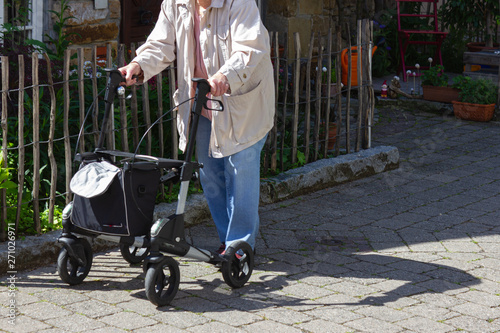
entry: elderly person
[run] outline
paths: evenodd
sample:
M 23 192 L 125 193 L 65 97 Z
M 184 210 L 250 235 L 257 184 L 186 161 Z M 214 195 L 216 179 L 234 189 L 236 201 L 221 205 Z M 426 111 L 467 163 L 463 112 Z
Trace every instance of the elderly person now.
M 254 249 L 259 226 L 258 210 L 260 187 L 260 155 L 268 133 L 273 126 L 274 112 L 274 92 L 268 33 L 261 21 L 255 0 L 164 0 L 158 20 L 147 40 L 137 51 L 137 55 L 130 64 L 120 69 L 128 85 L 136 83 L 135 74 L 139 81 L 145 81 L 163 70 L 177 60 L 178 89 L 174 97 L 176 104 L 193 97 L 195 88 L 191 79 L 195 77 L 205 78 L 210 82 L 212 98 L 220 99 L 226 108 L 223 112 L 203 110 L 198 129 L 196 151 L 198 159 L 204 166 L 200 171 L 200 179 L 221 243 L 218 253 L 222 253 L 233 241 L 244 240 Z M 178 106 L 179 149 L 185 150 L 190 118 L 190 105 L 185 104 Z

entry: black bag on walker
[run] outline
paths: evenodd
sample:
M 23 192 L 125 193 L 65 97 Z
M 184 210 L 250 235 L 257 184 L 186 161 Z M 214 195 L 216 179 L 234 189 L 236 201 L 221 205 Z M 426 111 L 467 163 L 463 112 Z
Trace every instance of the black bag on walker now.
M 128 236 L 136 236 L 147 235 L 152 224 L 155 201 L 160 179 L 160 171 L 154 163 L 149 163 L 147 168 L 119 168 L 106 161 L 99 161 L 84 165 L 71 180 L 70 188 L 75 193 L 71 218 L 73 224 L 80 228 L 101 234 Z

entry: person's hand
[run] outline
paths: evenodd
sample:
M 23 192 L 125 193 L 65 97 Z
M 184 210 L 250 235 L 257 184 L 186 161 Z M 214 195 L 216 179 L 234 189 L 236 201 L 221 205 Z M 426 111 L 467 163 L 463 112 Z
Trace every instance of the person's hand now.
M 208 80 L 209 83 L 211 87 L 211 94 L 216 97 L 225 94 L 230 88 L 230 86 L 226 76 L 225 75 L 218 72 Z
M 140 65 L 136 62 L 131 62 L 131 63 L 125 66 L 118 69 L 126 80 L 126 85 L 129 86 L 134 84 L 137 83 L 137 77 L 141 76 L 142 72 L 142 69 Z

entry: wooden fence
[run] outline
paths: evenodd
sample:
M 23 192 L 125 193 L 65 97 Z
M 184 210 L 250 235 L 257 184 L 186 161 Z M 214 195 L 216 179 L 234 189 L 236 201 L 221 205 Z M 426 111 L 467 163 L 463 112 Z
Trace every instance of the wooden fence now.
M 123 66 L 135 52 L 135 45 L 128 51 L 121 45 L 113 62 L 109 46 L 106 60 L 98 60 L 95 46 L 90 60 L 85 59 L 83 50 L 67 50 L 62 65 L 56 68 L 46 55 L 33 54 L 29 63 L 22 54 L 17 58 L 17 73 L 12 75 L 12 59 L 1 57 L 2 98 L 1 102 L 2 162 L 0 168 L 15 167 L 10 170 L 18 187 L 17 196 L 1 189 L 0 239 L 5 240 L 7 225 L 17 230 L 22 219 L 30 218 L 37 233 L 42 233 L 41 213 L 48 214 L 48 223 L 53 223 L 56 204 L 60 207 L 71 201 L 70 180 L 77 167 L 73 160 L 76 151 L 88 151 L 95 147 L 103 108 L 101 94 L 107 77 L 100 71 L 101 67 Z M 290 46 L 286 41 L 281 49 L 278 40 L 288 40 L 271 32 L 271 43 L 276 95 L 276 112 L 275 123 L 263 151 L 262 175 L 276 174 L 289 168 L 332 156 L 349 153 L 370 147 L 371 137 L 370 128 L 373 116 L 374 98 L 371 79 L 371 50 L 372 23 L 368 21 L 359 21 L 355 46 L 363 55 L 356 58 L 351 44 L 342 46 L 340 28 L 324 37 L 312 33 L 306 58 L 301 58 L 300 35 L 293 34 L 295 57 L 287 57 Z M 112 117 L 113 132 L 107 139 L 107 148 L 135 151 L 143 134 L 153 121 L 171 109 L 175 87 L 175 70 L 169 68 L 144 85 L 129 88 L 130 98 L 117 100 Z M 175 110 L 144 137 L 140 152 L 163 157 L 178 158 Z M 348 80 L 341 89 L 325 89 L 325 82 L 337 81 L 337 88 L 342 80 L 341 51 L 346 49 Z M 358 68 L 354 73 L 360 85 L 352 87 L 351 67 Z M 23 207 L 32 207 L 32 216 L 22 216 Z M 26 73 L 25 63 L 31 64 L 31 73 Z M 353 109 L 352 95 L 356 95 L 357 106 Z M 329 127 L 336 127 L 336 133 L 327 131 Z M 333 136 L 336 143 L 328 145 Z M 330 76 L 334 68 L 336 78 Z M 47 82 L 39 82 L 42 76 Z

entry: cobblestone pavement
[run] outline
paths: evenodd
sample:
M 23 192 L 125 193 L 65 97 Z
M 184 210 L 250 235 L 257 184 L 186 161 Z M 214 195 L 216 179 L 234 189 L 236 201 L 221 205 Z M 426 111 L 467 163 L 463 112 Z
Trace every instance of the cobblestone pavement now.
M 216 269 L 204 263 L 179 259 L 182 280 L 179 291 L 170 306 L 156 308 L 145 298 L 144 275 L 140 266 L 130 266 L 114 251 L 96 255 L 90 275 L 81 285 L 70 287 L 60 282 L 54 265 L 19 275 L 15 299 L 17 308 L 16 325 L 10 325 L 8 315 L 10 298 L 4 284 L 0 292 L 0 330 L 12 332 L 125 332 L 457 332 L 500 332 L 500 171 L 500 125 L 492 123 L 471 123 L 435 115 L 383 110 L 374 131 L 374 145 L 393 145 L 400 150 L 401 160 L 400 169 L 345 184 L 261 208 L 261 231 L 257 247 L 256 268 L 249 284 L 238 290 L 229 289 Z M 203 248 L 218 248 L 215 228 L 208 223 L 190 228 L 187 232 L 195 244 Z

